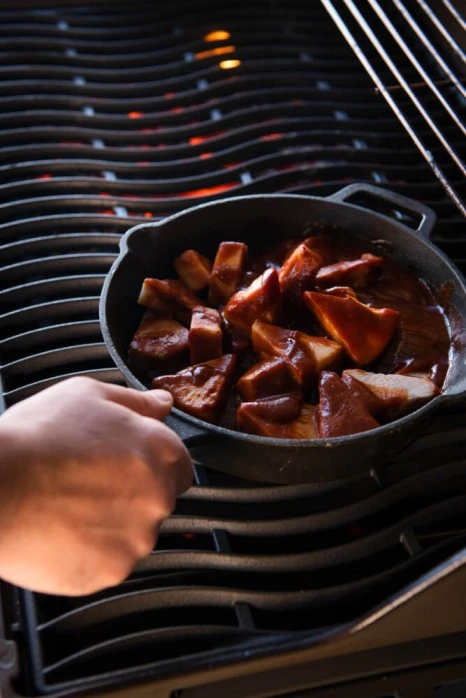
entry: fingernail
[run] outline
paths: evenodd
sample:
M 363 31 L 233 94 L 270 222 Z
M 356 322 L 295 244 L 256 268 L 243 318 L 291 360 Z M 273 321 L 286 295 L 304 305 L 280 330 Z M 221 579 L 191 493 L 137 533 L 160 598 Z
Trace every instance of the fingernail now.
M 157 399 L 160 402 L 164 403 L 168 405 L 172 405 L 173 404 L 173 400 L 172 395 L 168 391 L 160 389 L 156 389 L 151 391 L 150 390 L 151 395 Z

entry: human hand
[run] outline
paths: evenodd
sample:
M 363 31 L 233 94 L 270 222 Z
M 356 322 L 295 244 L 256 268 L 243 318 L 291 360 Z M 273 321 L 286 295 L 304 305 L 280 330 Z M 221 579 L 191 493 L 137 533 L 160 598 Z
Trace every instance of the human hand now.
M 176 434 L 160 421 L 168 414 L 173 403 L 170 394 L 162 390 L 142 392 L 80 377 L 62 382 L 10 408 L 0 418 L 0 577 L 10 582 L 39 592 L 66 595 L 88 594 L 120 582 L 128 576 L 137 560 L 149 554 L 155 544 L 161 523 L 173 510 L 177 496 L 187 489 L 192 481 L 192 462 L 187 450 Z

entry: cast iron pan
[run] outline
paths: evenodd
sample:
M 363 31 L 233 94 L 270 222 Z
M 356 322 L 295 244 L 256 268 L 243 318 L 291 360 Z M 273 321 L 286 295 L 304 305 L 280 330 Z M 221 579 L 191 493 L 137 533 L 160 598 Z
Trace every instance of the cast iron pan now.
M 122 239 L 120 255 L 113 265 L 104 284 L 100 307 L 100 314 L 103 336 L 110 353 L 128 384 L 142 390 L 148 388 L 131 372 L 126 363 L 127 349 L 144 310 L 136 303 L 144 277 L 173 278 L 172 260 L 187 248 L 194 248 L 212 258 L 219 243 L 224 240 L 237 240 L 249 243 L 262 239 L 269 244 L 284 238 L 310 236 L 323 225 L 345 230 L 367 241 L 384 241 L 383 253 L 409 267 L 435 291 L 442 289 L 443 302 L 450 326 L 452 345 L 450 366 L 441 395 L 409 415 L 368 432 L 337 438 L 299 441 L 261 437 L 237 432 L 207 423 L 174 408 L 167 422 L 189 446 L 204 442 L 215 447 L 206 449 L 205 464 L 218 470 L 265 482 L 294 484 L 347 478 L 374 467 L 374 462 L 384 462 L 425 428 L 426 420 L 439 408 L 466 397 L 466 286 L 463 278 L 453 265 L 429 240 L 435 221 L 435 215 L 431 209 L 400 195 L 366 184 L 352 184 L 327 198 L 293 195 L 260 195 L 236 197 L 196 206 L 156 223 L 142 224 L 130 229 Z M 388 216 L 374 212 L 373 208 L 384 209 Z M 358 205 L 347 203 L 356 197 Z

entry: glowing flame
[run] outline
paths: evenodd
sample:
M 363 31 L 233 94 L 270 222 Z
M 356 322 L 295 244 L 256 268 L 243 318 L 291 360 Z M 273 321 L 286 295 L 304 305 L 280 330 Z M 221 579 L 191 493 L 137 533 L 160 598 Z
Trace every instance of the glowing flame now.
M 216 30 L 211 32 L 204 36 L 204 42 L 213 42 L 226 40 L 230 38 L 231 36 L 229 32 L 224 30 Z
M 207 141 L 207 138 L 203 136 L 194 136 L 189 138 L 189 143 L 194 146 L 203 143 L 206 139 Z
M 281 133 L 271 133 L 269 134 L 265 134 L 260 137 L 262 141 L 263 140 L 274 140 L 282 137 L 283 134 Z
M 143 216 L 145 217 L 143 218 L 151 218 L 153 214 L 150 212 L 144 212 Z
M 238 59 L 228 59 L 224 60 L 219 63 L 219 67 L 224 70 L 227 70 L 232 69 L 238 67 L 241 63 L 242 62 Z
M 143 112 L 135 111 L 131 111 L 128 113 L 128 117 L 131 119 L 136 119 L 140 118 L 144 115 Z
M 185 198 L 203 197 L 218 194 L 226 191 L 230 189 L 236 185 L 233 183 L 228 183 L 210 187 L 193 190 L 181 193 L 179 196 Z
M 212 157 L 212 152 L 204 152 L 199 155 L 200 160 L 201 159 L 207 159 L 211 157 Z
M 232 46 L 225 46 L 199 52 L 195 54 L 195 58 L 198 60 L 218 55 L 222 55 L 232 53 L 235 51 L 235 47 L 231 45 Z

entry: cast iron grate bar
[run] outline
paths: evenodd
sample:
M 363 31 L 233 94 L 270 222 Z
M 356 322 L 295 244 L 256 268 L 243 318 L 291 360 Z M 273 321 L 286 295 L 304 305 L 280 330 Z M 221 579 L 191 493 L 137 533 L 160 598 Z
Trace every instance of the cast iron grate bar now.
M 411 12 L 401 0 L 393 2 L 398 13 L 385 10 L 377 0 L 369 0 L 357 4 L 351 0 L 337 1 L 323 0 L 324 5 L 374 82 L 378 90 L 388 103 L 460 211 L 466 216 L 466 199 L 456 186 L 442 161 L 445 156 L 463 178 L 466 174 L 466 166 L 460 149 L 466 132 L 464 121 L 461 116 L 464 111 L 464 89 L 455 69 L 442 58 L 436 46 L 439 37 L 429 38 Z M 434 11 L 424 0 L 417 0 L 416 4 L 423 11 L 437 31 L 440 23 Z M 416 121 L 419 116 L 427 125 L 429 130 L 426 138 Z M 458 47 L 458 56 L 464 64 L 464 55 Z M 459 21 L 459 13 L 450 15 Z

